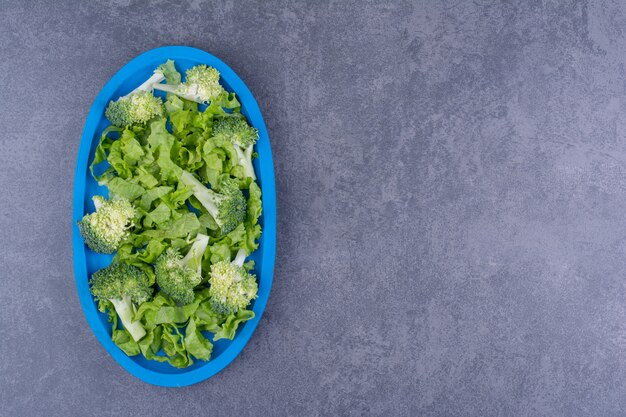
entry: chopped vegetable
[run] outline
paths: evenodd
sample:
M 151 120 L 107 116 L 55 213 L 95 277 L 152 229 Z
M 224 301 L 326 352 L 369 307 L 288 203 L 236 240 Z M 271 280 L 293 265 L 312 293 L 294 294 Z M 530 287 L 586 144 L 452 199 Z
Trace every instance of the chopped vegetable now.
M 205 208 L 221 230 L 222 234 L 226 234 L 232 231 L 244 220 L 246 211 L 246 201 L 236 181 L 228 178 L 221 181 L 219 193 L 207 188 L 189 172 L 184 171 L 179 180 L 190 189 L 198 200 Z
M 105 115 L 113 125 L 121 127 L 130 126 L 137 124 L 144 124 L 152 119 L 163 115 L 163 103 L 161 99 L 154 96 L 151 92 L 155 85 L 164 80 L 165 76 L 160 66 L 150 78 L 130 93 L 120 98 L 116 101 L 111 101 L 105 111 Z
M 252 299 L 256 298 L 258 287 L 255 276 L 247 272 L 243 266 L 246 255 L 245 251 L 242 249 L 238 251 L 236 258 L 232 262 L 224 261 L 217 262 L 212 266 L 209 280 L 210 286 L 209 292 L 212 305 L 216 312 L 226 314 L 235 313 L 246 308 Z
M 93 198 L 96 210 L 78 222 L 78 228 L 87 246 L 98 253 L 115 253 L 112 264 L 94 273 L 90 279 L 91 290 L 101 312 L 109 314 L 112 341 L 128 356 L 143 355 L 146 359 L 167 362 L 173 367 L 182 368 L 192 365 L 195 360 L 210 360 L 213 346 L 211 340 L 234 339 L 238 327 L 255 316 L 248 308 L 257 295 L 258 285 L 252 260 L 244 264 L 246 256 L 256 250 L 261 232 L 261 194 L 252 163 L 258 133 L 240 113 L 240 104 L 233 93 L 228 93 L 219 82 L 219 71 L 203 64 L 190 68 L 183 78 L 171 59 L 156 68 L 152 76 L 129 94 L 109 103 L 105 114 L 112 124 L 103 131 L 90 170 L 99 184 L 108 188 L 111 200 L 98 195 Z M 153 89 L 168 92 L 165 102 L 153 94 Z M 100 164 L 105 162 L 107 167 L 101 171 Z M 117 328 L 118 316 L 123 328 Z
M 180 304 L 190 304 L 194 299 L 194 288 L 202 282 L 201 267 L 202 258 L 209 241 L 209 237 L 199 233 L 186 256 L 182 257 L 177 249 L 169 247 L 157 260 L 155 265 L 156 281 L 163 292 L 169 296 L 176 302 Z
M 134 320 L 135 308 L 133 303 L 141 304 L 145 301 L 149 300 L 152 294 L 152 289 L 149 284 L 147 277 L 139 268 L 122 263 L 113 263 L 107 267 L 98 271 L 93 274 L 90 282 L 91 288 L 91 293 L 98 299 L 107 300 L 112 303 L 124 327 L 130 334 L 135 341 L 139 341 L 146 333 L 140 321 Z
M 254 169 L 252 163 L 252 159 L 253 147 L 258 138 L 258 130 L 250 126 L 243 117 L 227 117 L 218 119 L 215 123 L 213 128 L 214 136 L 223 139 L 232 143 L 237 154 L 237 163 L 243 167 L 244 176 L 256 180 Z
M 177 85 L 163 84 L 154 85 L 154 88 L 166 92 L 175 94 L 185 99 L 199 103 L 207 103 L 216 100 L 221 95 L 226 92 L 219 83 L 220 74 L 215 68 L 204 65 L 198 65 L 186 71 L 186 81 Z
M 116 199 L 108 201 L 103 196 L 93 196 L 93 201 L 97 212 L 85 215 L 82 220 L 78 222 L 79 230 L 84 239 L 86 244 L 94 251 L 99 253 L 108 254 L 115 252 L 128 234 L 128 230 L 132 225 L 131 221 L 134 217 L 135 211 L 133 207 L 127 199 Z

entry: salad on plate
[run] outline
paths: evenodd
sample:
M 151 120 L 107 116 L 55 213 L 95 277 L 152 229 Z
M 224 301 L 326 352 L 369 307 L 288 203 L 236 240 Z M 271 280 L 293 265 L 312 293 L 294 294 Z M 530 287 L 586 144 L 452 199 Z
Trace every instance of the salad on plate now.
M 209 362 L 214 341 L 233 338 L 239 325 L 255 316 L 251 306 L 258 293 L 258 282 L 254 272 L 254 262 L 247 259 L 258 247 L 262 201 L 253 163 L 258 132 L 241 113 L 238 97 L 222 88 L 219 71 L 207 65 L 197 65 L 187 70 L 184 76 L 177 70 L 174 61 L 168 60 L 155 69 L 151 76 L 131 92 L 108 104 L 104 114 L 111 124 L 102 132 L 90 170 L 97 182 L 108 189 L 108 196 L 96 195 L 93 199 L 94 210 L 77 223 L 80 233 L 89 249 L 97 253 L 114 254 L 110 265 L 93 273 L 89 281 L 90 290 L 101 312 L 107 313 L 112 324 L 112 341 L 128 356 L 142 355 L 147 359 L 168 363 L 177 368 L 188 367 L 198 360 Z

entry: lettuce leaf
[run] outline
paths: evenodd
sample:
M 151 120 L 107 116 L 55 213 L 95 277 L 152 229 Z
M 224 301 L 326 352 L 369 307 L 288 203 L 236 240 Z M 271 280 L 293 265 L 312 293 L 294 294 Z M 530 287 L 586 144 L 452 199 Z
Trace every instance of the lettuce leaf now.
M 213 340 L 216 341 L 222 339 L 227 339 L 232 340 L 239 325 L 244 322 L 250 320 L 255 317 L 254 311 L 248 310 L 241 310 L 236 313 L 229 315 L 219 329 L 215 334 Z
M 208 361 L 210 358 L 213 346 L 212 344 L 196 327 L 195 319 L 192 317 L 187 325 L 185 339 L 187 351 L 197 359 Z

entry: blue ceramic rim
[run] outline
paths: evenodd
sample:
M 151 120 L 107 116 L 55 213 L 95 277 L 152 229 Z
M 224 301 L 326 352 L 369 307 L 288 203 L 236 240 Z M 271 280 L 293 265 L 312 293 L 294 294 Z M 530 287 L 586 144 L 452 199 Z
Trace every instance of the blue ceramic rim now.
M 234 71 L 218 58 L 200 49 L 183 46 L 167 46 L 153 49 L 143 53 L 130 61 L 109 80 L 97 96 L 89 112 L 82 135 L 77 158 L 74 185 L 72 225 L 72 241 L 75 278 L 80 301 L 87 320 L 96 337 L 108 353 L 127 371 L 144 382 L 164 387 L 179 387 L 191 385 L 207 379 L 223 369 L 238 356 L 251 337 L 261 317 L 267 302 L 271 288 L 276 248 L 276 202 L 274 172 L 271 149 L 267 130 L 259 107 L 250 90 Z M 257 143 L 259 177 L 263 194 L 263 208 L 264 226 L 260 241 L 262 268 L 259 273 L 263 288 L 259 288 L 259 295 L 254 304 L 255 318 L 245 323 L 227 349 L 216 358 L 191 371 L 174 374 L 157 372 L 144 368 L 125 355 L 112 341 L 109 333 L 100 320 L 96 306 L 89 291 L 85 247 L 76 224 L 85 214 L 84 200 L 92 143 L 100 138 L 95 137 L 105 107 L 116 91 L 131 75 L 154 60 L 185 59 L 213 66 L 220 71 L 222 77 L 236 93 L 251 124 L 259 130 L 259 139 Z

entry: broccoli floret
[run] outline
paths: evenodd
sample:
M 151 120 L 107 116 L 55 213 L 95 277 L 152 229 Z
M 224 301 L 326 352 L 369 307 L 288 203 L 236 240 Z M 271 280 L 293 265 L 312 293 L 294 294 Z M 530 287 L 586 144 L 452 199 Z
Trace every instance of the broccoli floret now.
M 169 296 L 176 302 L 180 304 L 190 304 L 194 299 L 194 295 L 193 288 L 202 282 L 201 268 L 202 258 L 209 241 L 209 237 L 202 234 L 198 234 L 193 243 L 186 256 L 182 257 L 176 248 L 168 248 L 164 253 L 160 255 L 155 264 L 156 281 L 163 292 Z
M 246 200 L 236 181 L 229 178 L 225 179 L 220 182 L 219 193 L 207 188 L 189 172 L 183 171 L 180 179 L 183 184 L 192 190 L 194 195 L 213 218 L 219 227 L 222 234 L 226 234 L 233 230 L 245 219 L 246 213 Z
M 163 91 L 177 95 L 185 99 L 199 103 L 206 103 L 217 99 L 221 94 L 225 92 L 224 88 L 219 84 L 220 74 L 215 68 L 201 64 L 193 67 L 186 71 L 186 81 L 182 83 L 174 85 L 170 84 L 159 84 L 154 86 L 154 88 Z
M 135 214 L 135 210 L 129 201 L 125 199 L 115 199 L 107 201 L 103 196 L 94 196 L 93 201 L 96 208 L 96 212 L 84 216 L 78 223 L 79 230 L 84 239 L 85 243 L 95 252 L 108 254 L 116 251 L 122 242 L 128 236 L 128 230 L 132 225 L 132 220 Z
M 243 117 L 225 117 L 219 119 L 214 123 L 213 130 L 213 136 L 232 143 L 238 158 L 238 164 L 243 167 L 245 177 L 248 177 L 256 180 L 255 172 L 252 163 L 253 146 L 258 141 L 258 130 L 250 126 Z
M 147 333 L 139 321 L 132 321 L 136 310 L 133 303 L 140 304 L 150 299 L 152 295 L 152 288 L 150 287 L 148 278 L 142 270 L 134 266 L 128 265 L 124 263 L 113 263 L 107 267 L 96 272 L 92 276 L 90 282 L 91 292 L 97 300 L 109 300 L 113 305 L 124 327 L 130 334 L 135 341 L 138 341 Z
M 114 126 L 125 127 L 140 124 L 144 124 L 152 119 L 163 115 L 163 101 L 158 97 L 154 96 L 151 92 L 145 91 L 140 91 L 110 102 L 104 114 Z
M 159 83 L 166 78 L 160 66 L 154 72 L 152 76 L 129 94 L 120 98 L 116 101 L 111 101 L 105 111 L 105 115 L 114 126 L 124 127 L 139 124 L 144 124 L 153 118 L 163 116 L 163 103 L 160 97 L 153 96 L 152 91 L 154 85 Z
M 256 280 L 256 276 L 247 272 L 243 265 L 246 255 L 244 250 L 240 249 L 232 262 L 222 261 L 216 263 L 212 265 L 209 281 L 210 286 L 209 291 L 211 305 L 216 312 L 224 314 L 234 313 L 247 307 L 251 301 L 257 297 L 258 287 Z

